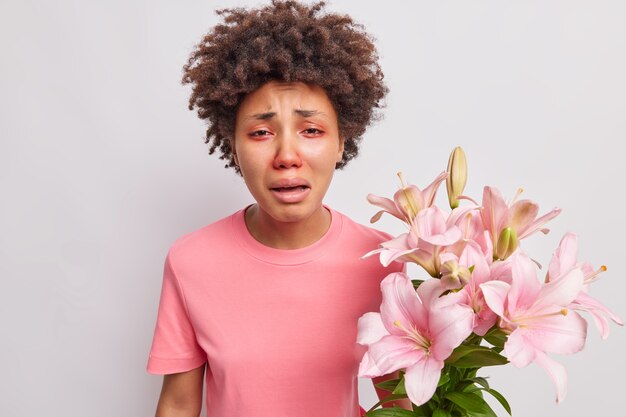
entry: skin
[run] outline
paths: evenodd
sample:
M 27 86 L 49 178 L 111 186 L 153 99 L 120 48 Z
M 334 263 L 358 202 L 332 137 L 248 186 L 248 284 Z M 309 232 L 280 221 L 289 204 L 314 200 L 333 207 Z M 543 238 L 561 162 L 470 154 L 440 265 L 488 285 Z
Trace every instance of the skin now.
M 254 238 L 267 246 L 283 249 L 294 249 L 307 246 L 319 240 L 329 228 L 331 219 L 330 213 L 322 205 L 322 200 L 331 182 L 335 168 L 335 164 L 341 160 L 344 148 L 344 141 L 340 136 L 336 113 L 332 104 L 323 89 L 318 86 L 305 84 L 300 82 L 290 83 L 271 81 L 245 97 L 236 116 L 234 147 L 235 156 L 245 182 L 256 203 L 245 212 L 246 225 Z M 270 189 L 270 185 L 277 180 L 297 177 L 307 180 L 311 186 L 309 194 L 303 201 L 296 203 L 286 203 L 279 200 Z
M 186 372 L 164 375 L 163 383 L 159 399 L 155 416 L 158 417 L 199 417 L 202 408 L 203 388 L 203 381 L 205 370 L 205 364 L 199 367 Z
M 236 119 L 233 150 L 236 162 L 239 166 L 246 185 L 256 202 L 245 213 L 246 226 L 255 239 L 267 246 L 283 249 L 295 249 L 305 247 L 319 240 L 330 227 L 331 215 L 322 205 L 322 200 L 326 193 L 335 171 L 335 164 L 341 160 L 344 148 L 344 140 L 340 134 L 335 110 L 324 90 L 318 86 L 299 82 L 291 83 L 271 81 L 246 96 L 239 107 Z M 203 381 L 205 365 L 187 372 L 165 375 L 157 409 L 156 417 L 198 417 L 202 407 Z M 277 199 L 270 190 L 270 185 L 277 180 L 296 177 L 307 180 L 311 186 L 309 194 L 303 201 L 296 203 L 285 203 Z M 384 407 L 398 406 L 411 410 L 410 402 L 403 400 L 385 404 Z M 371 379 L 374 384 L 397 377 L 398 372 Z M 390 395 L 388 391 L 374 388 L 380 399 Z

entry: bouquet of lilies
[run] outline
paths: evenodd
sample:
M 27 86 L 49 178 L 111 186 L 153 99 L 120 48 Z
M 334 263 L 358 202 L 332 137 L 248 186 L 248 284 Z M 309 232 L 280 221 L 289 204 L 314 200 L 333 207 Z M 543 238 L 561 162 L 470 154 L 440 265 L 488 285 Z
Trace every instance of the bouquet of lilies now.
M 386 212 L 406 223 L 409 230 L 362 257 L 379 254 L 381 263 L 386 266 L 393 262 L 416 263 L 428 273 L 428 279 L 412 279 L 405 273 L 392 273 L 381 281 L 382 301 L 380 312 L 369 312 L 359 317 L 357 343 L 368 347 L 359 365 L 358 377 L 371 378 L 399 371 L 400 378 L 376 384 L 392 393 L 369 410 L 366 416 L 421 416 L 434 417 L 497 416 L 482 395 L 489 393 L 511 414 L 510 406 L 504 397 L 490 386 L 485 378 L 477 375 L 479 368 L 510 363 L 519 368 L 534 362 L 545 370 L 554 383 L 557 404 L 566 396 L 566 372 L 564 366 L 550 357 L 548 353 L 571 354 L 584 349 L 588 323 L 578 312 L 583 312 L 591 316 L 603 339 L 609 336 L 609 319 L 622 326 L 622 320 L 589 294 L 589 287 L 607 267 L 594 269 L 590 263 L 577 260 L 577 234 L 565 233 L 551 259 L 544 277 L 538 279 L 540 264 L 521 250 L 518 242 L 537 232 L 548 233 L 544 225 L 560 213 L 559 207 L 537 218 L 539 207 L 534 201 L 518 199 L 521 189 L 508 204 L 496 188 L 485 186 L 481 204 L 462 194 L 467 178 L 467 164 L 462 148 L 456 147 L 450 156 L 447 169 L 422 191 L 416 185 L 406 185 L 400 172 L 401 187 L 391 199 L 368 194 L 368 201 L 382 209 L 371 218 L 372 224 Z M 446 212 L 434 204 L 437 189 L 445 179 L 451 212 Z M 414 410 L 395 408 L 376 409 L 381 404 L 408 397 Z M 459 200 L 465 200 L 472 204 L 460 207 Z

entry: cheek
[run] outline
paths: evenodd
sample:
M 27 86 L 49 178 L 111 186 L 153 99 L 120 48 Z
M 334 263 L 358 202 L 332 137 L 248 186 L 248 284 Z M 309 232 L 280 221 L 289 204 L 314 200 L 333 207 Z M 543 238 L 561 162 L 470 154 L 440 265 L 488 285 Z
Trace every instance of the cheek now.
M 241 168 L 249 171 L 256 170 L 266 158 L 263 154 L 262 148 L 258 147 L 247 146 L 244 144 L 240 143 L 240 145 L 236 147 L 236 151 Z
M 335 146 L 320 146 L 316 147 L 313 147 L 308 154 L 310 163 L 316 167 L 321 168 L 325 168 L 334 170 L 337 160 L 337 156 L 339 148 Z

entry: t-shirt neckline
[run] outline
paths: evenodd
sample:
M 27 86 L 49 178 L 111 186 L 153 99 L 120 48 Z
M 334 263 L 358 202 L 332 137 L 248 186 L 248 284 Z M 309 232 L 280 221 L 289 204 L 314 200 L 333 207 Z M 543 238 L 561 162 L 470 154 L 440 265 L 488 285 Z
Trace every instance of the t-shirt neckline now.
M 329 228 L 323 236 L 315 242 L 305 247 L 294 249 L 279 249 L 264 245 L 253 237 L 246 226 L 244 217 L 246 209 L 253 204 L 248 205 L 232 215 L 232 225 L 238 241 L 242 247 L 247 253 L 256 258 L 267 263 L 282 265 L 296 265 L 312 261 L 331 251 L 339 236 L 342 226 L 341 214 L 325 204 L 321 205 L 329 210 L 331 215 L 331 223 Z

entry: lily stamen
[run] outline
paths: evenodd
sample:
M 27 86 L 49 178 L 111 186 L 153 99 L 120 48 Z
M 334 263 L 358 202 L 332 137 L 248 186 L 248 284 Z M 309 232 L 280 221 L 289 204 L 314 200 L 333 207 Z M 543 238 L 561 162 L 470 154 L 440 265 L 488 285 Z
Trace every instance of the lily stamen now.
M 565 317 L 568 313 L 568 309 L 566 308 L 562 308 L 562 309 L 556 312 L 533 316 L 517 318 L 513 320 L 513 322 L 520 326 L 524 326 L 526 321 L 527 322 L 531 322 L 537 319 L 561 315 Z
M 414 340 L 420 347 L 427 350 L 430 346 L 430 341 L 418 332 L 415 328 L 408 329 L 399 321 L 401 320 L 397 320 L 393 322 L 394 325 L 404 331 L 410 339 Z
M 509 207 L 511 207 L 514 203 L 518 197 L 524 190 L 522 187 L 519 187 L 516 193 L 513 198 L 509 204 Z
M 406 216 L 407 223 L 412 227 L 413 225 L 413 217 L 409 216 Z M 405 213 L 409 213 L 411 212 L 407 209 L 410 208 L 409 205 L 404 205 L 403 208 Z M 407 196 L 407 200 L 410 201 L 408 198 Z
M 468 238 L 469 240 L 469 232 L 471 221 L 472 216 L 471 213 L 468 212 L 466 216 L 466 224 L 464 236 L 463 238 L 467 240 Z
M 398 178 L 399 177 L 401 184 L 401 188 L 405 188 L 406 187 L 406 183 L 405 183 L 403 175 L 401 171 L 400 170 L 397 174 Z
M 597 280 L 599 274 L 606 271 L 607 267 L 603 265 L 595 271 L 589 274 L 584 276 L 584 284 L 588 284 Z

